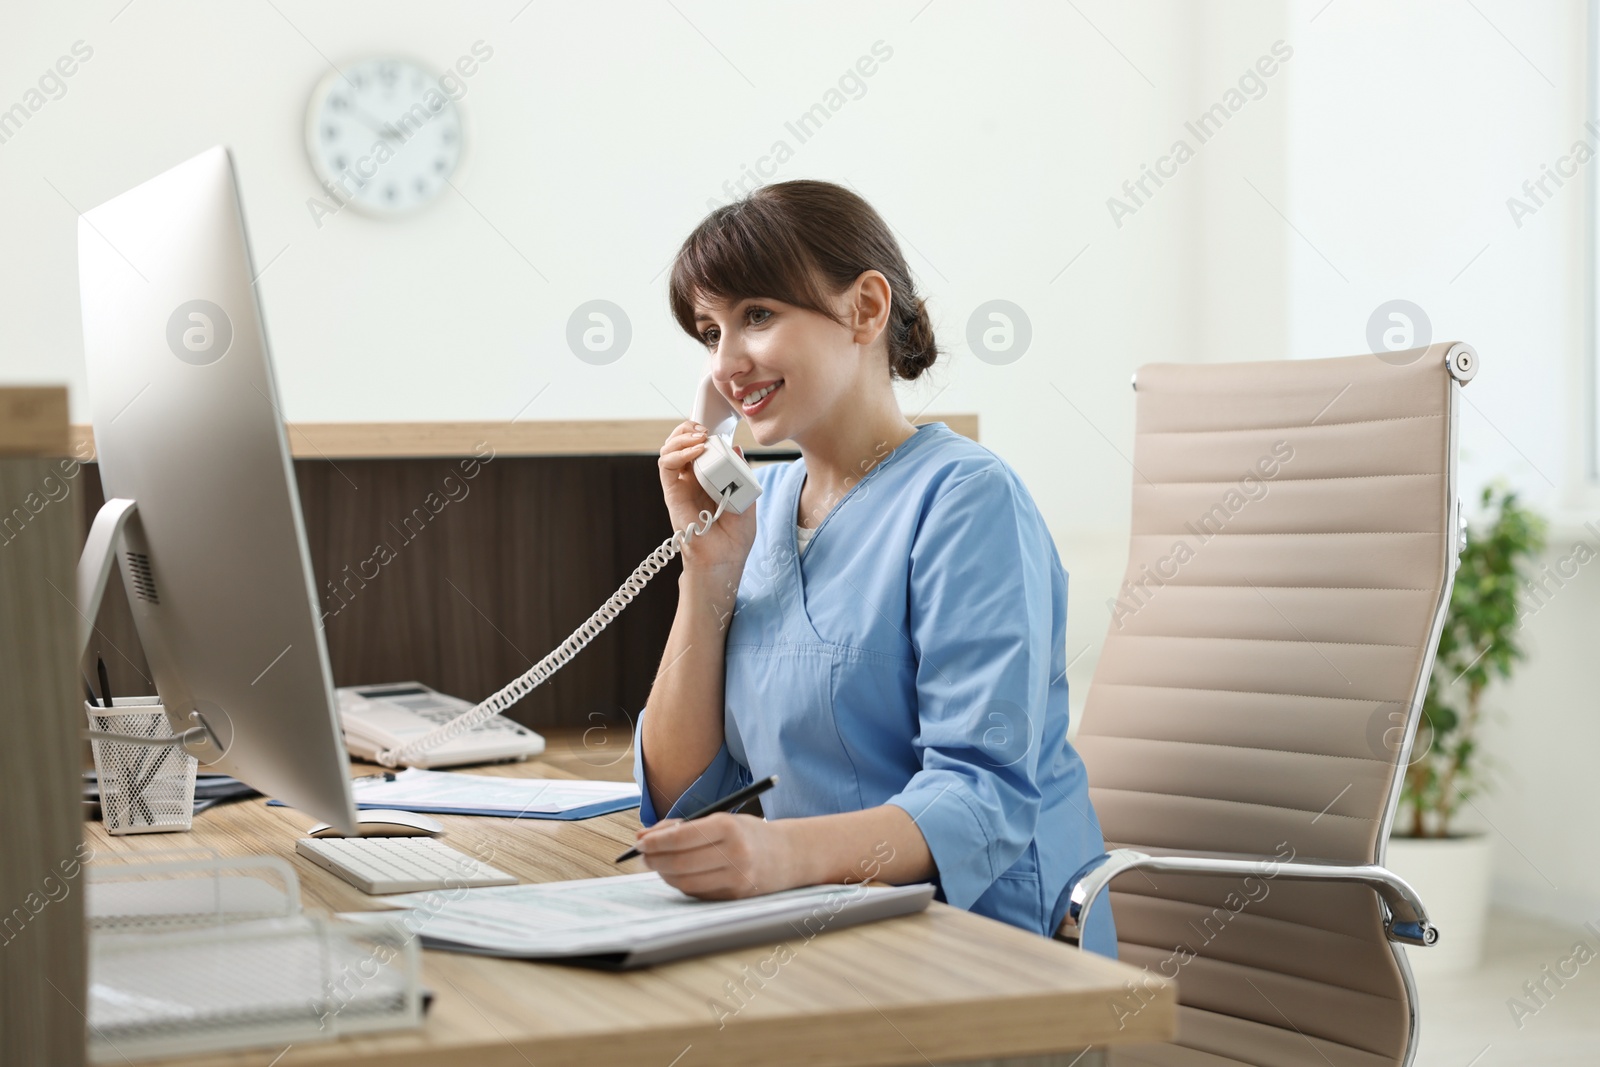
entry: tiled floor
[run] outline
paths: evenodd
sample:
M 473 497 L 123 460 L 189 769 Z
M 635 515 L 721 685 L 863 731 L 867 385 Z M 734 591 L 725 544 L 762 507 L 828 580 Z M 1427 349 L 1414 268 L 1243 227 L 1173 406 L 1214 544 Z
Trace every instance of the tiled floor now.
M 1565 924 L 1498 911 L 1492 917 L 1483 965 L 1477 971 L 1457 976 L 1417 976 L 1422 1010 L 1421 1042 L 1415 1067 L 1591 1067 L 1600 1064 L 1600 955 L 1593 958 L 1560 988 L 1549 980 L 1550 993 L 1542 1007 L 1522 990 L 1525 982 L 1541 980 L 1546 964 L 1556 973 L 1556 964 L 1573 956 L 1574 944 L 1584 939 L 1592 951 L 1600 952 L 1600 940 L 1577 923 Z M 1538 1012 L 1520 1017 L 1520 1025 L 1506 1002 L 1515 996 Z

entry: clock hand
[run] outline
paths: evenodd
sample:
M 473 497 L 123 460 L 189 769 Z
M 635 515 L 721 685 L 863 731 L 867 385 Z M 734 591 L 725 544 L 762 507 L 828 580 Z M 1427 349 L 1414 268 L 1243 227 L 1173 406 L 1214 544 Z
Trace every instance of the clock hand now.
M 361 108 L 352 105 L 352 109 L 362 123 L 366 125 L 385 139 L 393 141 L 399 140 L 398 134 L 392 125 L 383 123 L 373 118 Z

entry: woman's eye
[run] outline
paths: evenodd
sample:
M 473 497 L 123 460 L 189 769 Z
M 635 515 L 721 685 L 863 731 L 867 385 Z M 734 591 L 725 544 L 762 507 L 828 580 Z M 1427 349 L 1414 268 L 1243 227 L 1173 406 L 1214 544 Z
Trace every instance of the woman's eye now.
M 759 325 L 770 319 L 772 313 L 769 309 L 758 307 L 751 307 L 747 313 L 747 316 L 753 325 Z
M 714 347 L 720 335 L 719 330 L 714 327 L 708 329 L 702 333 L 702 339 L 704 344 L 708 347 Z

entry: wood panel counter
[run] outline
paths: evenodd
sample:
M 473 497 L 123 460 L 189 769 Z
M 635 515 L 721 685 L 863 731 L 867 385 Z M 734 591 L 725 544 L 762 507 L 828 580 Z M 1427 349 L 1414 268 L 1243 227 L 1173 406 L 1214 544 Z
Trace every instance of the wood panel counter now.
M 0 1064 L 49 1064 L 53 1067 L 76 1067 L 84 1061 L 84 1019 L 58 992 L 84 990 L 86 969 L 82 900 L 76 880 L 82 832 L 77 778 L 81 761 L 78 731 L 85 723 L 76 669 L 77 616 L 71 599 L 80 534 L 78 514 L 61 500 L 75 465 L 68 460 L 67 390 L 57 387 L 0 387 L 0 811 L 7 822 L 0 832 Z
M 351 685 L 413 680 L 465 699 L 483 700 L 563 641 L 671 531 L 655 458 L 675 420 L 333 424 L 292 422 L 287 428 L 335 684 Z M 675 612 L 677 564 L 673 563 L 567 668 L 512 709 L 511 716 L 536 729 L 562 725 L 626 730 L 646 698 Z M 116 693 L 153 693 L 121 582 L 112 582 L 101 611 L 95 648 L 104 651 Z M 84 472 L 79 479 L 84 531 L 103 501 L 90 427 L 74 426 L 70 445 Z M 759 448 L 742 425 L 736 438 L 753 459 L 793 457 L 792 443 Z M 923 415 L 975 438 L 977 415 Z
M 471 456 L 481 442 L 490 442 L 497 454 L 524 457 L 654 455 L 679 419 L 641 419 L 637 420 L 516 420 L 509 422 L 429 422 L 289 423 L 286 427 L 291 453 L 297 459 L 449 458 Z M 914 423 L 944 422 L 954 431 L 975 440 L 979 437 L 977 414 L 925 414 L 912 419 Z M 758 445 L 741 419 L 734 441 L 748 453 L 793 454 L 797 448 L 788 441 L 770 447 Z M 94 458 L 93 430 L 89 425 L 76 424 L 71 427 L 72 454 L 85 462 Z

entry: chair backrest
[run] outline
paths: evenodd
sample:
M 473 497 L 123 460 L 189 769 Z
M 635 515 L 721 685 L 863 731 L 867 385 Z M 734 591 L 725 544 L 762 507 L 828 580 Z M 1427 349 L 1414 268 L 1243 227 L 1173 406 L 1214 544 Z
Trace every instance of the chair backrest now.
M 1108 846 L 1171 854 L 1260 855 L 1349 864 L 1381 862 L 1459 550 L 1454 443 L 1458 384 L 1476 373 L 1471 347 L 1445 343 L 1399 353 L 1301 361 L 1144 366 L 1136 377 L 1137 431 L 1129 560 L 1077 737 Z M 1386 943 L 1377 897 L 1362 887 L 1144 874 L 1133 872 L 1115 881 L 1111 896 L 1122 958 L 1179 979 L 1180 1044 L 1206 1063 L 1407 1063 L 1414 1042 L 1415 1002 L 1404 958 Z M 1170 1046 L 1147 1062 L 1184 1063 L 1182 1049 Z

